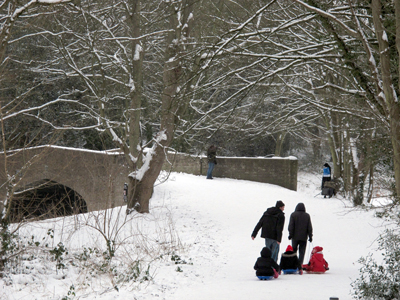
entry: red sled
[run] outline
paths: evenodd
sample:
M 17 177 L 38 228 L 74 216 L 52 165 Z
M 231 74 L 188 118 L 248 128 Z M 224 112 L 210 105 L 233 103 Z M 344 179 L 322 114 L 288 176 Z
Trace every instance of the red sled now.
M 309 274 L 323 274 L 328 270 L 326 270 L 322 272 L 309 271 L 305 270 L 306 273 Z

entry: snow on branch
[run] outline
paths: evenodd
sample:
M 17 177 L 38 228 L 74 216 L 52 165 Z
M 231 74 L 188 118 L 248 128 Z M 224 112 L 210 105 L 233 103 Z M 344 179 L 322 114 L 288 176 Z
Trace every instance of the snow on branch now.
M 237 38 L 240 33 L 247 25 L 251 23 L 256 19 L 257 19 L 260 14 L 274 3 L 277 1 L 273 0 L 261 8 L 253 15 L 248 19 L 242 23 L 236 28 L 229 31 L 227 34 L 233 34 L 232 36 L 224 41 L 212 55 L 210 58 L 209 55 L 206 55 L 201 58 L 203 59 L 209 58 L 212 60 L 214 56 L 222 55 L 223 51 L 222 50 L 229 44 L 234 40 Z M 210 62 L 207 62 L 203 68 L 206 68 Z M 221 37 L 221 39 L 223 38 L 225 37 Z
M 143 164 L 141 168 L 130 173 L 128 176 L 139 181 L 141 181 L 144 175 L 148 170 L 150 167 L 150 163 L 156 151 L 155 151 L 157 147 L 162 147 L 164 146 L 160 144 L 162 141 L 167 139 L 167 135 L 165 129 L 161 131 L 157 134 L 157 135 L 153 140 L 154 144 L 153 144 L 152 148 L 148 149 L 146 155 L 143 160 Z
M 10 17 L 14 20 L 30 8 L 36 5 L 51 5 L 67 3 L 71 2 L 71 0 L 32 0 L 21 7 L 15 10 L 12 16 Z
M 335 16 L 331 14 L 330 13 L 315 7 L 307 4 L 300 0 L 293 0 L 303 6 L 309 10 L 314 12 L 333 21 L 338 24 L 349 34 L 354 37 L 358 38 L 359 36 L 358 32 L 352 29 L 345 24 L 341 21 Z
M 19 111 L 12 113 L 9 114 L 3 117 L 3 120 L 6 120 L 15 117 L 19 115 L 27 114 L 31 112 L 36 111 L 60 102 L 67 103 L 72 103 L 85 106 L 87 107 L 88 106 L 84 105 L 77 100 L 63 99 L 58 98 L 58 99 L 51 101 L 48 102 L 42 105 L 28 108 L 27 109 L 23 109 Z

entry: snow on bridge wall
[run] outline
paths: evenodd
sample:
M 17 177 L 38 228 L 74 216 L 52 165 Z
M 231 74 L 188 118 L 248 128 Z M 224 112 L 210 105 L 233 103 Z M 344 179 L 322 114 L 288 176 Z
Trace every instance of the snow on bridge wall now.
M 16 189 L 20 190 L 33 183 L 46 179 L 51 180 L 68 187 L 80 194 L 87 204 L 88 211 L 95 211 L 124 205 L 123 196 L 123 186 L 127 181 L 128 171 L 127 164 L 123 155 L 116 152 L 97 151 L 53 146 L 43 146 L 41 147 L 24 149 L 7 156 L 7 168 L 10 174 L 17 174 L 15 179 Z M 297 177 L 298 161 L 295 157 L 283 158 L 253 158 L 217 157 L 218 163 L 212 174 L 216 177 L 223 177 L 269 183 L 274 184 L 293 190 L 297 190 Z M 180 153 L 174 154 L 169 152 L 168 159 L 164 165 L 164 170 L 169 170 L 197 175 L 206 175 L 208 164 L 206 157 L 192 156 Z M 3 200 L 6 196 L 7 177 L 5 173 L 5 162 L 4 155 L 0 153 L 0 196 Z
M 292 156 L 284 158 L 278 157 L 256 157 L 252 158 L 248 157 L 223 157 L 217 156 L 217 164 L 213 172 L 213 177 L 221 177 L 246 180 L 274 184 L 292 190 L 297 191 L 298 159 Z M 196 175 L 206 175 L 208 168 L 208 162 L 206 157 L 202 156 L 193 156 L 180 153 L 175 154 L 169 153 L 168 161 L 164 165 L 164 169 L 172 168 L 172 171 L 188 173 Z

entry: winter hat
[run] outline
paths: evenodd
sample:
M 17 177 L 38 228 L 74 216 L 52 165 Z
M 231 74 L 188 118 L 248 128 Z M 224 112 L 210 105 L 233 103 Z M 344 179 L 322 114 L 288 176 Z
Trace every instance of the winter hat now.
M 291 251 L 293 252 L 293 249 L 291 245 L 288 245 L 286 249 L 286 252 Z
M 279 199 L 276 203 L 276 207 L 279 208 L 285 206 L 285 204 L 280 200 Z
M 319 246 L 315 246 L 312 251 L 312 254 L 319 253 L 317 252 L 322 252 L 323 251 L 323 247 Z
M 267 247 L 265 247 L 261 250 L 260 255 L 261 253 L 261 257 L 266 258 L 270 258 L 271 256 L 271 250 Z

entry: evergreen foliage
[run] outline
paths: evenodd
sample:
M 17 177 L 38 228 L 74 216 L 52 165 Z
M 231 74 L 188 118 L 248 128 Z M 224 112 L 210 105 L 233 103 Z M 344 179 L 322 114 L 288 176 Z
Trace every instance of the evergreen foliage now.
M 358 299 L 379 300 L 389 300 L 400 299 L 400 237 L 394 230 L 386 230 L 384 234 L 381 235 L 378 241 L 379 242 L 378 253 L 382 252 L 382 260 L 377 261 L 372 254 L 362 258 L 358 261 L 362 266 L 360 269 L 360 277 L 352 283 L 354 298 Z

